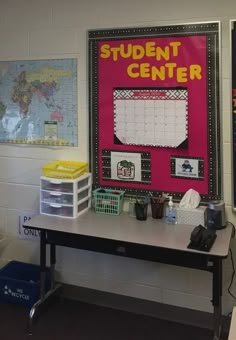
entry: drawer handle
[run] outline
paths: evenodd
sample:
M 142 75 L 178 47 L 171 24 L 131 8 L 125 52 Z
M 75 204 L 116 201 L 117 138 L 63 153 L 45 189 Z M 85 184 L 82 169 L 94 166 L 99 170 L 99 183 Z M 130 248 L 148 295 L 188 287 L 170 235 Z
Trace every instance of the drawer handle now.
M 123 246 L 118 246 L 116 249 L 117 252 L 120 253 L 125 254 L 126 252 L 126 248 Z
M 63 182 L 59 180 L 54 180 L 56 179 L 48 181 L 52 184 L 62 184 Z
M 57 208 L 61 208 L 63 206 L 59 204 L 50 204 L 51 207 Z
M 62 196 L 62 194 L 58 192 L 53 191 L 55 192 L 50 192 L 50 195 L 53 196 Z

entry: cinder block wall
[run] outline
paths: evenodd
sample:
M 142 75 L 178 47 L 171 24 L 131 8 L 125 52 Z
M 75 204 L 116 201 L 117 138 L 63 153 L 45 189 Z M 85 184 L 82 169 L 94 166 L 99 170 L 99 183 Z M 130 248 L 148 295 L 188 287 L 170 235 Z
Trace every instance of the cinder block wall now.
M 39 179 L 42 165 L 57 159 L 88 161 L 88 97 L 87 30 L 92 29 L 131 26 L 148 26 L 207 21 L 220 21 L 222 30 L 222 71 L 221 75 L 222 85 L 221 97 L 222 101 L 223 168 L 224 194 L 228 220 L 236 224 L 236 218 L 231 209 L 231 115 L 230 42 L 229 27 L 231 19 L 236 19 L 232 16 L 236 11 L 236 2 L 232 0 L 223 1 L 219 0 L 177 1 L 149 0 L 144 1 L 120 0 L 65 0 L 0 0 L 0 60 L 15 60 L 78 57 L 79 72 L 78 77 L 78 125 L 79 147 L 66 149 L 60 148 L 53 149 L 42 147 L 0 145 L 0 232 L 7 237 L 7 241 L 0 243 L 0 265 L 12 259 L 38 263 L 39 247 L 38 242 L 17 239 L 18 219 L 21 211 L 31 213 L 39 211 Z M 212 311 L 210 300 L 211 281 L 208 273 L 147 262 L 64 248 L 59 248 L 57 267 L 60 280 L 67 283 L 145 299 L 205 311 Z M 226 292 L 233 269 L 229 259 L 224 263 L 224 313 L 228 313 L 235 302 Z M 231 289 L 236 295 L 236 281 Z M 232 249 L 235 255 L 235 244 L 233 240 Z

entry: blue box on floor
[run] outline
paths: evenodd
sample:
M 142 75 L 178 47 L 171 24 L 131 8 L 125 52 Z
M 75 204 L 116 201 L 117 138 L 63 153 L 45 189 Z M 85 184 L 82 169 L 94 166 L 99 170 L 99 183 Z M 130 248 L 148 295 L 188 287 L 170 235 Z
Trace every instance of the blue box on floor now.
M 11 261 L 0 270 L 0 302 L 20 304 L 28 307 L 32 307 L 35 302 L 39 299 L 40 293 L 40 267 L 37 265 L 25 263 L 17 261 Z M 46 277 L 46 290 L 49 289 L 50 279 L 49 275 L 49 271 L 47 268 Z

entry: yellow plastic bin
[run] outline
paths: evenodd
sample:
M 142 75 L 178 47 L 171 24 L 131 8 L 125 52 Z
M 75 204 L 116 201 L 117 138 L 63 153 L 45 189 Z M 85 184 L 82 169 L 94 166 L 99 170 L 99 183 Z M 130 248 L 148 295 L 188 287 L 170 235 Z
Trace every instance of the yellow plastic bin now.
M 84 162 L 66 161 L 56 161 L 54 162 L 49 164 L 42 167 L 42 175 L 46 177 L 56 178 L 63 179 L 75 179 L 89 171 L 88 170 L 88 163 Z

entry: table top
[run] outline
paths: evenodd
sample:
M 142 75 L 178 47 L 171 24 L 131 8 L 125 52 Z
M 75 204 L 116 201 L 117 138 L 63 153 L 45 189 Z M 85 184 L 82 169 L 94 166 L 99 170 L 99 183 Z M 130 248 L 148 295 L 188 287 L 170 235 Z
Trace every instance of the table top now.
M 130 217 L 125 211 L 120 216 L 101 214 L 97 214 L 91 209 L 84 213 L 77 218 L 71 219 L 40 214 L 33 217 L 24 223 L 24 227 L 28 227 L 33 229 L 62 232 L 65 232 L 73 234 L 89 236 L 132 243 L 151 246 L 191 252 L 203 253 L 208 255 L 220 257 L 227 257 L 232 233 L 232 225 L 228 225 L 225 229 L 217 231 L 217 237 L 210 251 L 206 253 L 196 250 L 187 248 L 190 241 L 190 234 L 194 226 L 178 224 L 172 225 L 166 224 L 163 219 L 154 219 L 150 216 L 144 221 L 139 221 L 134 217 Z

